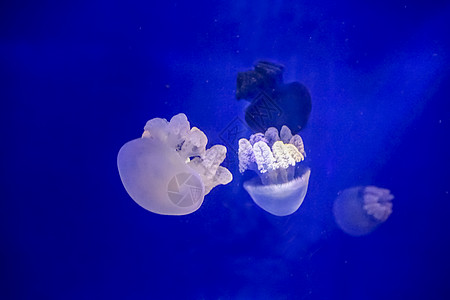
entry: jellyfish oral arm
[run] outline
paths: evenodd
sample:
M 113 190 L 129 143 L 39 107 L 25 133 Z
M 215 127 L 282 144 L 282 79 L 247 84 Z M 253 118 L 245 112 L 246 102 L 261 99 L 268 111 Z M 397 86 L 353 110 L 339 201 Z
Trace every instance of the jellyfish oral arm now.
M 388 189 L 379 188 L 374 186 L 368 186 L 363 189 L 363 207 L 369 215 L 382 222 L 386 221 L 392 213 L 392 201 L 394 197 Z
M 250 137 L 250 140 L 242 139 L 239 142 L 239 153 L 240 172 L 242 173 L 247 169 L 255 171 L 259 175 L 261 180 L 264 185 L 285 183 L 294 179 L 296 164 L 304 160 L 305 156 L 302 138 L 298 135 L 292 136 L 290 130 L 284 125 L 281 130 L 284 140 L 289 142 L 285 143 L 279 138 L 277 129 L 272 127 L 267 130 L 264 136 L 260 133 L 255 134 Z M 295 144 L 290 143 L 291 139 Z

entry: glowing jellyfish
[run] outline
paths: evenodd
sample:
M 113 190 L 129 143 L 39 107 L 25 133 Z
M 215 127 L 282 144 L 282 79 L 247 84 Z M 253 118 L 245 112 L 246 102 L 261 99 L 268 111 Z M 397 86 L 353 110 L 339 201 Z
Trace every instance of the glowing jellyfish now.
M 303 141 L 299 135 L 293 135 L 288 127 L 283 126 L 279 136 L 277 128 L 272 127 L 268 128 L 265 134 L 259 133 L 253 134 L 249 140 L 245 139 L 239 139 L 239 167 L 241 174 L 246 170 L 253 170 L 260 176 L 244 183 L 244 188 L 258 206 L 270 213 L 277 216 L 285 216 L 294 213 L 301 205 L 306 195 L 310 174 L 310 169 L 306 168 L 302 173 L 297 167 L 299 162 L 304 161 L 305 155 Z
M 333 207 L 333 211 L 337 225 L 346 233 L 353 236 L 361 236 L 370 233 L 382 223 L 386 221 L 392 212 L 392 201 L 394 197 L 388 189 L 379 188 L 374 186 L 367 186 L 363 187 L 355 187 L 346 189 L 339 194 L 334 203 Z
M 117 160 L 119 172 L 123 185 L 132 199 L 144 208 L 152 212 L 165 215 L 184 215 L 194 212 L 202 205 L 204 197 L 211 189 L 220 184 L 228 184 L 232 179 L 232 174 L 225 168 L 220 165 L 226 157 L 226 147 L 217 144 L 206 151 L 207 137 L 203 132 L 195 127 L 191 128 L 186 116 L 181 113 L 174 116 L 169 123 L 166 119 L 156 118 L 149 120 L 145 126 L 142 137 L 126 143 L 119 151 Z

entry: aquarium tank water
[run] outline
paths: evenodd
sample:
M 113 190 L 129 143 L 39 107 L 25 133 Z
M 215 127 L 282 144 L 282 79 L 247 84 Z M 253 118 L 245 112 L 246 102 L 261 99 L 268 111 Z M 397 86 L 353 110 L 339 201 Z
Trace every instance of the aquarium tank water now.
M 26 1 L 2 1 L 0 5 L 0 126 L 2 134 L 0 208 L 0 299 L 73 299 L 314 300 L 450 299 L 450 29 L 450 2 L 445 0 L 317 1 L 300 0 L 200 1 Z

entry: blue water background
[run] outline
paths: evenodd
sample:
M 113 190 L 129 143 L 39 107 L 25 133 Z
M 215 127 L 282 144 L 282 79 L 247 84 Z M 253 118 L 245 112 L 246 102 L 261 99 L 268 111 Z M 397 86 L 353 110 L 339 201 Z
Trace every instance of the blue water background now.
M 450 3 L 446 1 L 220 1 L 151 2 L 93 0 L 70 3 L 63 1 L 14 1 L 0 3 L 1 194 L 0 199 L 0 299 L 450 299 L 450 188 L 449 103 Z M 308 193 L 299 211 L 289 217 L 274 217 L 256 206 L 242 187 L 243 177 L 239 174 L 230 124 L 240 124 L 241 133 L 250 130 L 242 123 L 246 101 L 235 101 L 236 73 L 250 69 L 261 58 L 285 64 L 285 82 L 300 81 L 310 89 L 313 106 L 309 124 L 302 133 L 312 174 Z M 214 188 L 197 212 L 183 217 L 162 216 L 150 213 L 133 202 L 121 184 L 116 165 L 117 152 L 124 143 L 140 136 L 146 120 L 156 117 L 169 118 L 183 111 L 192 125 L 204 130 L 212 144 L 226 144 L 230 153 L 226 162 L 235 177 L 231 184 Z M 338 191 L 352 186 L 369 184 L 389 188 L 395 196 L 392 218 L 370 235 L 358 238 L 348 237 L 335 226 L 331 208 Z

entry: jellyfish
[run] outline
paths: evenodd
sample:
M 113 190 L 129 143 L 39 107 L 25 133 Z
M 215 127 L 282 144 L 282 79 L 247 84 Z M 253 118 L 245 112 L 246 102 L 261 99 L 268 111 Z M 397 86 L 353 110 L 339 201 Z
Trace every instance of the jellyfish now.
M 269 127 L 273 126 L 278 128 L 285 124 L 295 134 L 306 126 L 312 107 L 310 94 L 307 88 L 299 82 L 283 83 L 283 76 L 284 68 L 282 65 L 265 61 L 260 61 L 255 66 L 253 70 L 238 73 L 237 78 L 236 98 L 250 101 L 250 105 L 246 108 L 245 119 L 248 126 L 256 132 L 261 131 L 266 131 Z
M 120 178 L 127 192 L 134 201 L 142 207 L 154 213 L 165 215 L 184 215 L 194 212 L 202 205 L 204 197 L 216 186 L 220 184 L 228 184 L 232 179 L 232 174 L 224 167 L 220 166 L 226 156 L 227 148 L 221 145 L 215 145 L 206 150 L 207 137 L 201 130 L 195 127 L 191 127 L 185 114 L 181 113 L 172 117 L 169 123 L 166 119 L 157 118 L 151 119 L 146 123 L 142 137 L 128 142 L 119 149 L 117 161 Z
M 352 236 L 360 236 L 365 235 L 371 232 L 388 219 L 392 212 L 392 201 L 394 197 L 388 189 L 381 188 L 373 186 L 360 186 L 346 189 L 340 192 L 333 205 L 333 211 L 336 223 L 342 231 Z
M 275 127 L 269 127 L 265 133 L 257 133 L 252 135 L 249 140 L 244 138 L 239 140 L 239 149 L 238 153 L 239 161 L 239 169 L 241 173 L 250 170 L 256 172 L 259 176 L 245 182 L 243 186 L 257 205 L 266 211 L 277 216 L 286 216 L 291 214 L 298 210 L 306 195 L 310 174 L 310 169 L 306 168 L 300 169 L 298 163 L 304 160 L 306 154 L 305 152 L 302 138 L 298 135 L 293 135 L 290 129 L 286 126 L 282 126 L 280 133 Z

